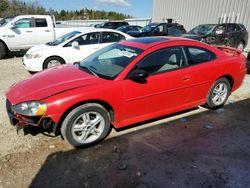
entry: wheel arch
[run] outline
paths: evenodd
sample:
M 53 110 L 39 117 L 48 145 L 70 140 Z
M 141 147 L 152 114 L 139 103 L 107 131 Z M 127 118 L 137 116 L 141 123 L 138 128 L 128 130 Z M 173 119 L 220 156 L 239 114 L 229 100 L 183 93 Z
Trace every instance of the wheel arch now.
M 230 85 L 231 89 L 230 87 L 231 91 L 234 85 L 234 80 L 232 76 L 228 74 L 226 74 L 222 76 L 217 79 L 217 80 L 223 78 L 225 78 L 229 81 Z
M 2 43 L 5 47 L 7 51 L 10 51 L 6 43 L 1 39 L 0 38 L 0 43 Z
M 78 103 L 75 104 L 66 110 L 61 117 L 58 124 L 60 126 L 56 128 L 58 129 L 56 130 L 59 130 L 64 120 L 69 113 L 74 109 L 81 105 L 91 103 L 95 103 L 100 105 L 104 107 L 108 112 L 110 116 L 111 120 L 111 124 L 113 124 L 115 116 L 114 118 L 114 110 L 112 106 L 108 103 L 106 101 L 100 100 L 85 100 L 87 101 L 82 101 Z
M 63 62 L 63 64 L 66 64 L 66 60 L 65 62 L 64 58 L 60 57 L 62 56 L 53 55 L 48 57 L 44 60 L 43 65 L 43 70 L 44 68 L 45 62 L 50 58 L 60 58 Z

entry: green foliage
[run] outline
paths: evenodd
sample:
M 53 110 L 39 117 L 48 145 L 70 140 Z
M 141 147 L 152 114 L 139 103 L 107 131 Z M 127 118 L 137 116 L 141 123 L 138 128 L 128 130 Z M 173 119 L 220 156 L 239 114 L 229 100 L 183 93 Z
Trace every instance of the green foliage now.
M 0 12 L 2 12 L 6 10 L 7 10 L 7 9 L 9 5 L 7 0 L 1 0 L 0 3 Z
M 69 11 L 65 10 L 58 11 L 51 9 L 47 10 L 43 7 L 38 4 L 40 3 L 33 1 L 35 2 L 26 3 L 20 0 L 0 0 L 0 17 L 21 15 L 26 14 L 48 14 L 53 15 L 59 20 L 67 20 L 88 19 L 103 19 L 118 20 L 122 20 L 126 18 L 131 18 L 131 16 L 111 11 L 109 12 L 84 8 L 80 10 L 73 11 Z

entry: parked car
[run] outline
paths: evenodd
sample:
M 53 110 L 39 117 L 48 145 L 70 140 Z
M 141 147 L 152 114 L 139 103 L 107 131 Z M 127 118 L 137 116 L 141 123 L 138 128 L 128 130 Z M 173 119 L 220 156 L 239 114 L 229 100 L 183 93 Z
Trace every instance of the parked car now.
M 43 43 L 51 41 L 67 33 L 75 30 L 80 28 L 62 28 L 64 27 L 57 28 L 54 20 L 50 15 L 23 15 L 21 16 L 17 16 L 13 18 L 3 20 L 1 21 L 6 23 L 0 26 L 0 59 L 5 57 L 8 51 L 26 50 L 35 45 L 43 44 Z
M 6 104 L 11 123 L 17 127 L 42 126 L 48 130 L 60 130 L 63 137 L 71 144 L 76 147 L 92 145 L 104 139 L 108 134 L 112 126 L 118 129 L 140 122 L 191 108 L 200 105 L 213 109 L 219 108 L 223 106 L 231 93 L 241 86 L 246 73 L 246 58 L 236 49 L 211 46 L 197 41 L 180 38 L 154 37 L 146 37 L 124 41 L 110 45 L 89 56 L 78 64 L 74 65 L 70 64 L 56 67 L 43 71 L 13 85 L 6 93 Z
M 23 64 L 24 68 L 30 72 L 37 72 L 47 68 L 67 63 L 72 63 L 80 61 L 96 51 L 115 42 L 119 42 L 120 40 L 124 40 L 131 39 L 132 37 L 122 32 L 114 30 L 106 29 L 98 29 L 94 28 L 86 30 L 78 31 L 74 31 L 67 34 L 51 42 L 36 46 L 33 47 L 27 51 L 23 58 Z
M 226 23 L 222 24 L 205 24 L 199 25 L 192 29 L 186 34 L 183 35 L 183 37 L 189 38 L 201 41 L 201 42 L 205 42 L 209 44 L 218 45 L 224 45 L 234 47 L 243 50 L 246 46 L 248 42 L 248 33 L 244 25 L 240 24 L 232 23 Z
M 122 26 L 116 29 L 116 30 L 126 33 L 130 31 L 139 31 L 143 28 L 141 26 L 135 25 L 124 25 L 126 26 Z
M 129 31 L 126 33 L 134 37 L 138 37 L 153 36 L 180 36 L 187 32 L 186 31 L 183 26 L 177 23 L 150 23 L 144 27 L 139 31 Z
M 250 73 L 250 52 L 248 52 L 247 59 L 247 65 L 248 73 Z
M 104 28 L 113 29 L 117 29 L 117 28 L 125 25 L 129 25 L 128 22 L 124 21 L 108 21 L 110 22 L 105 22 L 94 26 L 97 28 Z

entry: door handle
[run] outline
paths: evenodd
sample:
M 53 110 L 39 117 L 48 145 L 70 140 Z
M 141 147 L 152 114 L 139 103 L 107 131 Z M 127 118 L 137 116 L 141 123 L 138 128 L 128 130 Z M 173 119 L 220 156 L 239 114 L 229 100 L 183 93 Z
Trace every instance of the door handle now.
M 99 47 L 97 47 L 92 49 L 97 50 L 101 48 Z
M 32 33 L 32 31 L 28 30 L 25 31 L 28 33 Z
M 187 75 L 183 77 L 182 80 L 185 81 L 185 82 L 190 80 L 191 78 L 191 76 L 189 75 Z
M 49 30 L 45 30 L 45 32 L 52 32 Z

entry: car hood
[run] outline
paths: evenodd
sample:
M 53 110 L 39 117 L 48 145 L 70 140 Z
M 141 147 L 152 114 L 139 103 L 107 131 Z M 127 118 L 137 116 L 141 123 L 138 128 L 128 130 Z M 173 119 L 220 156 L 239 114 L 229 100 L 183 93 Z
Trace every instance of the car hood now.
M 37 45 L 31 48 L 27 51 L 27 54 L 30 54 L 35 53 L 39 51 L 47 50 L 55 46 L 49 46 L 45 44 L 40 44 L 42 45 Z
M 182 37 L 196 40 L 200 40 L 205 36 L 203 35 L 188 34 L 183 34 Z
M 10 88 L 6 93 L 6 97 L 10 100 L 12 104 L 16 104 L 27 101 L 36 100 L 41 100 L 50 96 L 69 90 L 76 88 L 88 86 L 96 83 L 102 79 L 94 76 L 78 69 L 77 67 L 71 64 L 55 67 L 45 70 L 17 83 L 13 84 Z

